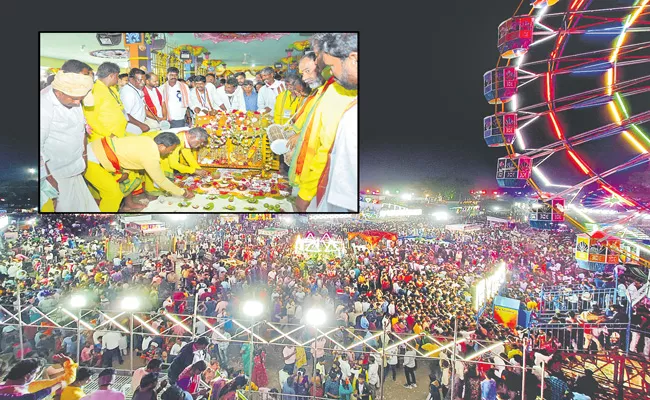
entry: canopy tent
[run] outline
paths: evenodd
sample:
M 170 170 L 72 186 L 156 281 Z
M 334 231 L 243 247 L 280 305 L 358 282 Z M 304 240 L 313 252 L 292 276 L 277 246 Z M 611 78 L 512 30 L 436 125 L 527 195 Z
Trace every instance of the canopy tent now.
M 393 233 L 389 232 L 374 230 L 366 230 L 368 231 L 356 232 L 352 232 L 348 233 L 348 240 L 351 240 L 356 237 L 360 237 L 366 241 L 371 247 L 375 247 L 382 239 L 386 239 L 395 242 L 397 241 L 397 235 Z
M 260 237 L 261 236 L 280 237 L 288 234 L 289 233 L 288 229 L 278 228 L 266 228 L 264 229 L 259 229 L 257 233 Z
M 477 231 L 481 229 L 481 225 L 479 224 L 454 224 L 450 225 L 446 225 L 444 229 L 452 231 L 466 232 Z

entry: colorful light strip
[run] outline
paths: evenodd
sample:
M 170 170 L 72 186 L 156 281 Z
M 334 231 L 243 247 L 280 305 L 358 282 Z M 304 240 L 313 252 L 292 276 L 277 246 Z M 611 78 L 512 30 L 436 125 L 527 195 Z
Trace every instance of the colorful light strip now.
M 573 151 L 569 149 L 567 151 L 569 155 L 583 172 L 584 173 L 587 175 L 589 175 L 589 170 L 576 155 Z
M 616 80 L 616 64 L 621 47 L 624 43 L 627 35 L 627 31 L 635 22 L 641 14 L 643 10 L 648 4 L 650 0 L 637 1 L 634 5 L 639 7 L 626 18 L 622 33 L 619 35 L 610 57 L 610 61 L 613 65 L 606 75 L 606 94 L 612 95 L 612 86 Z M 619 125 L 621 120 L 620 114 L 621 110 L 626 119 L 630 117 L 623 103 L 621 96 L 616 92 L 614 96 L 615 101 L 609 103 L 610 113 Z M 633 135 L 624 130 L 623 137 L 637 150 L 643 154 L 648 153 L 648 149 L 641 144 Z M 636 125 L 632 125 L 632 130 L 641 138 L 650 145 L 650 140 L 646 134 Z

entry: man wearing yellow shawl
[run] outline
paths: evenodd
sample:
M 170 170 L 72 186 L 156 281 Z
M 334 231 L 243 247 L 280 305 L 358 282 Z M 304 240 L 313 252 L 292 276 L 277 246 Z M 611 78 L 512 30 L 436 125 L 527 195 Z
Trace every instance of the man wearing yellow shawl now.
M 59 389 L 61 383 L 69 384 L 75 381 L 78 364 L 74 363 L 69 357 L 62 355 L 56 355 L 52 358 L 54 362 L 63 362 L 64 373 L 57 378 L 44 380 L 34 380 L 44 366 L 43 359 L 29 358 L 20 361 L 14 365 L 6 376 L 4 384 L 0 385 L 0 395 L 7 395 L 11 398 L 31 393 L 35 393 L 41 391 L 50 391 Z
M 296 110 L 301 103 L 302 97 L 297 91 L 295 85 L 299 78 L 295 75 L 291 75 L 284 79 L 287 85 L 287 90 L 285 91 L 276 98 L 274 109 L 274 123 L 284 125 L 296 112 Z
M 98 66 L 97 78 L 92 91 L 95 104 L 91 107 L 84 107 L 84 113 L 88 125 L 90 129 L 88 143 L 104 138 L 128 136 L 126 129 L 128 121 L 119 94 L 114 88 L 119 78 L 120 69 L 117 64 L 106 62 Z M 129 171 L 125 173 L 114 173 L 112 178 L 119 183 L 125 199 L 125 208 L 135 211 L 143 209 L 145 205 L 135 202 L 132 196 L 142 193 L 142 180 L 140 174 L 134 171 Z M 99 198 L 97 188 L 91 188 L 95 196 Z
M 320 178 L 325 169 L 336 134 L 338 123 L 348 106 L 356 98 L 357 90 L 346 89 L 335 81 L 332 76 L 325 84 L 310 113 L 307 117 L 307 121 L 301 132 L 293 156 L 289 176 L 292 185 L 298 186 L 298 193 L 295 204 L 298 212 L 306 212 L 310 203 L 317 193 Z M 314 35 L 312 41 L 319 43 L 314 48 L 320 48 L 323 41 L 328 39 L 328 33 Z
M 195 150 L 205 145 L 208 137 L 207 132 L 202 127 L 196 127 L 188 130 L 179 132 L 176 134 L 180 141 L 180 145 L 175 147 L 171 154 L 166 157 L 161 159 L 161 167 L 166 177 L 173 181 L 174 177 L 174 170 L 182 174 L 196 174 L 202 177 L 207 176 L 210 172 L 201 168 L 197 161 Z M 145 173 L 145 188 L 147 196 L 152 200 L 152 196 L 158 196 L 163 193 L 157 185 L 153 181 L 149 175 Z

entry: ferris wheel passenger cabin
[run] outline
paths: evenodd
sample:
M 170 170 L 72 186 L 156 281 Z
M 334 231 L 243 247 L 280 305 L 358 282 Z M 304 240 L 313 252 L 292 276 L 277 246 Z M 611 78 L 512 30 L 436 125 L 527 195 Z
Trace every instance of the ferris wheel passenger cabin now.
M 498 159 L 497 170 L 496 176 L 498 185 L 503 188 L 522 188 L 526 186 L 527 181 L 530 177 L 532 169 L 532 159 L 526 156 L 514 154 L 504 157 Z
M 533 40 L 534 20 L 532 16 L 516 16 L 501 23 L 498 28 L 498 48 L 500 56 L 506 59 L 512 59 L 523 55 L 528 52 Z
M 484 95 L 489 104 L 501 104 L 510 101 L 517 92 L 518 77 L 515 67 L 500 67 L 493 70 L 486 72 L 483 77 L 484 83 Z
M 517 123 L 518 121 L 516 113 L 497 113 L 496 115 L 492 115 L 484 118 L 484 140 L 489 147 L 499 147 L 507 145 L 511 145 L 514 141 L 516 135 Z

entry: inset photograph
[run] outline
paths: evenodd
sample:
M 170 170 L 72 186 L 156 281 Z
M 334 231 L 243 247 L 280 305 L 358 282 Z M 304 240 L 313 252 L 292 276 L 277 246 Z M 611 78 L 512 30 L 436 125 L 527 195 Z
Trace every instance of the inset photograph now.
M 173 212 L 257 213 L 272 212 L 358 213 L 358 32 L 298 33 L 266 32 L 240 33 L 213 32 L 205 33 L 60 33 L 40 32 L 40 212 L 98 213 Z

